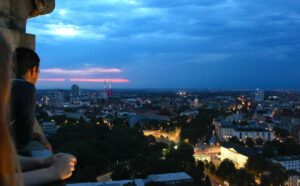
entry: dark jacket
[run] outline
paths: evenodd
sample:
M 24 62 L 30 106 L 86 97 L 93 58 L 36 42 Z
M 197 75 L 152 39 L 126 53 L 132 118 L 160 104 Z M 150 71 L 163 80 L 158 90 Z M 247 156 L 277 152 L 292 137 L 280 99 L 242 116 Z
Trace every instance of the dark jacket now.
M 28 144 L 31 139 L 33 131 L 33 127 L 35 120 L 35 102 L 36 90 L 34 85 L 28 82 L 21 78 L 16 78 L 18 79 L 13 80 L 11 92 L 11 127 L 12 133 L 17 149 L 19 150 L 23 148 L 28 145 Z

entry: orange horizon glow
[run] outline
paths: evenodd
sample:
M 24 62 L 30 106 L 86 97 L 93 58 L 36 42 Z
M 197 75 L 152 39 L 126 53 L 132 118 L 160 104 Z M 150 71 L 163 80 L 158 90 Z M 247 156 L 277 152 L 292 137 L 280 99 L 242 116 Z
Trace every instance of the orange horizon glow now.
M 121 73 L 122 71 L 121 69 L 117 68 L 102 68 L 96 67 L 98 68 L 93 67 L 95 68 L 77 69 L 66 69 L 58 68 L 42 69 L 41 72 L 43 73 L 52 74 L 56 74 L 73 75 L 87 75 L 103 73 Z
M 38 81 L 45 82 L 65 82 L 66 80 L 67 79 L 59 78 L 39 78 Z
M 38 82 L 67 82 L 65 81 L 75 82 L 92 83 L 101 83 L 105 82 L 120 83 L 128 83 L 131 82 L 127 79 L 123 79 L 118 78 L 120 79 L 108 78 L 100 78 L 102 79 L 96 78 L 74 78 L 70 79 L 58 78 L 39 78 Z
M 116 83 L 127 83 L 131 82 L 127 79 L 99 79 L 93 78 L 95 79 L 91 78 L 87 78 L 83 79 L 70 79 L 71 82 L 78 82 L 93 83 L 109 82 Z

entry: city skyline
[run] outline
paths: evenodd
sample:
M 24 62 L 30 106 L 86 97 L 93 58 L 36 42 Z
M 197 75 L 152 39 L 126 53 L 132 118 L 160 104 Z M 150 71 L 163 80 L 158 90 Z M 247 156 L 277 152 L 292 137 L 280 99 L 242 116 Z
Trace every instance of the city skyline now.
M 93 88 L 97 86 L 101 89 L 104 81 L 111 81 L 116 88 L 154 88 L 171 89 L 182 88 L 205 89 L 209 88 L 218 89 L 300 89 L 298 82 L 300 75 L 296 70 L 300 68 L 298 49 L 299 51 L 299 37 L 300 19 L 299 2 L 291 1 L 256 1 L 246 2 L 230 0 L 210 1 L 168 1 L 110 0 L 97 1 L 93 0 L 88 0 L 82 3 L 66 0 L 57 2 L 57 8 L 52 14 L 29 21 L 27 32 L 37 34 L 37 50 L 41 57 L 41 78 L 37 88 L 68 88 L 73 84 L 77 84 L 83 88 Z

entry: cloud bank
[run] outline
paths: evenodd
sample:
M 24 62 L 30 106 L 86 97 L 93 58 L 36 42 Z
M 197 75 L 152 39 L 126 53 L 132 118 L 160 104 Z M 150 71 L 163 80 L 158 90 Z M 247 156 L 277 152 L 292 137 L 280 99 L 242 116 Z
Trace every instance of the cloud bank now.
M 300 2 L 294 0 L 278 1 L 280 0 L 252 1 L 230 0 L 174 0 L 170 1 L 156 0 L 89 0 L 83 1 L 66 0 L 57 2 L 57 7 L 53 14 L 33 19 L 29 22 L 27 31 L 37 35 L 38 51 L 44 61 L 43 65 L 44 69 L 81 69 L 87 62 L 92 66 L 117 67 L 125 71 L 107 75 L 119 77 L 109 77 L 131 79 L 127 87 L 146 88 L 178 88 L 182 87 L 203 88 L 300 88 L 299 82 L 300 76 L 296 69 L 300 69 L 300 44 Z M 82 69 L 79 74 L 89 73 Z M 61 71 L 71 74 L 75 71 Z M 103 79 L 103 77 L 87 77 Z

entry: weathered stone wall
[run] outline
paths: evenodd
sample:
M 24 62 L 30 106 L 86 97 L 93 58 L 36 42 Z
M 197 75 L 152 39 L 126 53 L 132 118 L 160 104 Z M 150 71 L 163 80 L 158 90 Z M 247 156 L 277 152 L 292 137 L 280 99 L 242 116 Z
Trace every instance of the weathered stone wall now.
M 10 14 L 10 1 L 5 0 L 1 0 L 0 5 L 0 19 L 1 19 L 0 23 L 0 27 L 5 26 L 9 24 L 9 18 L 5 16 Z
M 22 33 L 18 31 L 9 29 L 1 28 L 0 29 L 0 33 L 4 35 L 6 37 L 8 41 L 11 45 L 12 49 L 13 50 L 18 47 L 25 47 L 30 48 L 34 50 L 35 48 L 35 37 L 34 35 Z
M 50 13 L 54 10 L 55 6 L 55 0 L 0 0 L 0 32 L 6 36 L 11 44 L 13 48 L 20 47 L 20 46 L 35 49 L 35 36 L 31 34 L 26 34 L 26 29 L 27 19 L 33 17 Z

